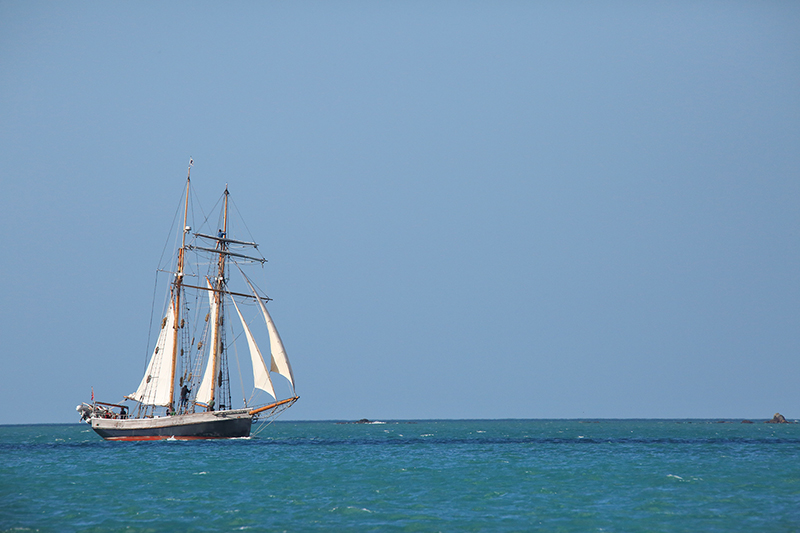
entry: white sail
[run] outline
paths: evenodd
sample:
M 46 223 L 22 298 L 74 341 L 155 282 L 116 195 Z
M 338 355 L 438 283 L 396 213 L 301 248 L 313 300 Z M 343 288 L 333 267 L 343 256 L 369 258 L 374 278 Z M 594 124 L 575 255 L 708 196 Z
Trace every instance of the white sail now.
M 167 315 L 162 323 L 162 327 L 152 356 L 138 389 L 128 397 L 145 405 L 166 406 L 172 403 L 170 381 L 172 377 L 172 356 L 174 348 L 174 339 L 175 315 L 173 305 L 171 302 Z
M 208 345 L 209 349 L 209 355 L 205 371 L 199 388 L 196 395 L 195 401 L 207 404 L 211 401 L 211 393 L 213 381 L 216 377 L 215 359 L 212 355 L 218 345 L 217 330 L 212 325 L 216 323 L 218 315 L 218 307 L 216 303 L 215 293 L 212 289 L 210 282 L 207 280 L 208 291 L 210 306 L 209 320 L 211 325 L 211 338 Z
M 294 391 L 294 380 L 292 370 L 286 352 L 279 334 L 273 321 L 263 302 L 259 298 L 259 303 L 263 313 L 268 329 L 270 340 L 272 360 L 271 363 L 271 370 L 280 374 L 288 379 Z
M 260 306 L 267 326 L 270 340 L 271 356 L 271 371 L 278 373 L 288 379 L 294 393 L 294 382 L 292 370 L 282 341 L 273 321 L 262 300 L 258 295 L 249 280 L 246 280 L 249 286 Z
M 262 355 L 249 328 L 238 307 L 234 299 L 231 297 L 233 303 L 239 317 L 248 342 L 250 352 L 253 371 L 254 383 L 255 387 L 265 391 L 276 399 L 275 391 Z

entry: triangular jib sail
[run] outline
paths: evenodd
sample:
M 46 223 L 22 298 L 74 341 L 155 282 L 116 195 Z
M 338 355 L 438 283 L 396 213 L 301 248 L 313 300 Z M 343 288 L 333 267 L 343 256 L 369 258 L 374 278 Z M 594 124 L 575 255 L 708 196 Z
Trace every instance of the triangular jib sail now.
M 235 300 L 231 297 L 233 303 L 241 322 L 248 344 L 251 357 L 254 381 L 254 387 L 258 388 L 268 393 L 274 398 L 276 398 L 275 391 L 262 355 L 244 318 Z
M 294 392 L 294 380 L 292 370 L 282 341 L 275 325 L 261 298 L 259 298 L 254 288 L 249 279 L 245 278 L 250 288 L 259 304 L 267 326 L 269 335 L 271 352 L 271 371 L 275 372 L 285 377 L 291 383 L 293 394 Z
M 174 343 L 175 313 L 173 304 L 170 304 L 169 311 L 162 321 L 162 327 L 154 351 L 138 389 L 132 394 L 128 398 L 146 405 L 159 406 L 167 406 L 171 404 L 171 386 Z

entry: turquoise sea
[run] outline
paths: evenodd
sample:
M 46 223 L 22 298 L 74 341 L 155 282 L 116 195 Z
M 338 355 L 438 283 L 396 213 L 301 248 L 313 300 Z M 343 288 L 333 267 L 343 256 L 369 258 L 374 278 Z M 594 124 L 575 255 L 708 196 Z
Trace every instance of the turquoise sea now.
M 341 531 L 357 531 L 737 532 L 800 531 L 800 424 L 782 425 L 694 420 L 450 420 L 347 424 L 332 422 L 275 422 L 250 439 L 219 441 L 105 442 L 84 424 L 0 426 L 0 531 Z

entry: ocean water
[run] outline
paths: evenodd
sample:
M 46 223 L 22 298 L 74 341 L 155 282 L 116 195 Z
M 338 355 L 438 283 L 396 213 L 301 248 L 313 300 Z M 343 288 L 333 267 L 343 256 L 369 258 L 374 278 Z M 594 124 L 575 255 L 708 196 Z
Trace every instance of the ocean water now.
M 60 425 L 0 426 L 0 531 L 340 531 L 361 531 L 734 532 L 800 531 L 800 425 L 747 424 L 694 420 L 477 420 L 340 424 L 333 422 L 275 422 L 250 439 L 219 441 L 105 442 L 84 424 Z

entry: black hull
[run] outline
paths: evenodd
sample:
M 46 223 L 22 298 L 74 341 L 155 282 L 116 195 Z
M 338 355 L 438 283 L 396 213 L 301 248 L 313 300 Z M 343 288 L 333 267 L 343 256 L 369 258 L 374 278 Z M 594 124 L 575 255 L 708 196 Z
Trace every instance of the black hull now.
M 236 438 L 249 437 L 252 423 L 252 416 L 248 415 L 230 416 L 203 415 L 190 415 L 152 419 L 111 420 L 99 419 L 92 419 L 92 429 L 103 438 L 109 440 L 134 441 L 175 439 L 179 440 Z

